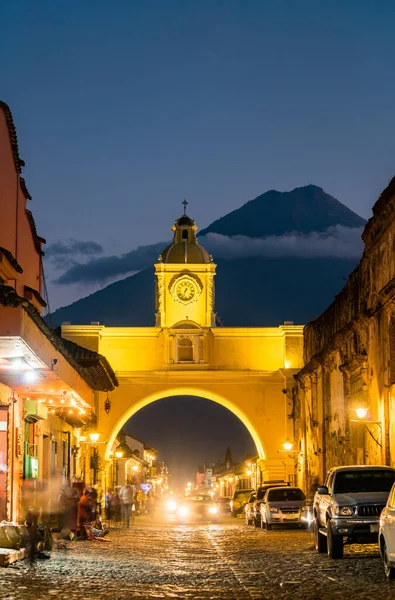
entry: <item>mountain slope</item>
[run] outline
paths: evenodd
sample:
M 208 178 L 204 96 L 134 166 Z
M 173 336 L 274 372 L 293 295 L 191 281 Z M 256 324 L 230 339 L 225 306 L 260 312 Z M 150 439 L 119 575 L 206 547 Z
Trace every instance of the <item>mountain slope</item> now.
M 309 185 L 287 192 L 269 191 L 248 202 L 241 207 L 217 220 L 201 231 L 200 236 L 209 233 L 217 233 L 228 236 L 241 235 L 250 237 L 279 236 L 289 232 L 296 231 L 300 233 L 319 232 L 325 231 L 329 227 L 340 225 L 351 228 L 362 227 L 366 221 L 333 197 L 328 194 L 321 188 L 314 185 Z
M 218 261 L 216 284 L 216 310 L 225 326 L 277 326 L 285 320 L 292 320 L 296 323 L 302 324 L 319 315 L 343 286 L 349 274 L 355 266 L 355 260 L 326 258 L 314 259 L 288 258 L 262 258 Z M 155 300 L 154 295 L 154 271 L 150 267 L 133 276 L 124 279 L 53 313 L 52 318 L 52 326 L 58 326 L 64 321 L 81 324 L 96 321 L 109 326 L 147 326 L 154 325 Z
M 225 258 L 213 256 L 217 264 L 216 291 L 216 310 L 226 326 L 276 326 L 286 320 L 301 324 L 319 315 L 341 289 L 357 262 L 357 258 L 298 256 L 297 247 L 291 255 L 274 257 L 252 255 L 229 259 L 229 254 L 224 253 Z M 269 191 L 213 223 L 199 234 L 219 233 L 225 236 L 243 236 L 250 237 L 281 236 L 292 231 L 304 234 L 324 231 L 329 227 L 340 225 L 351 228 L 363 227 L 365 221 L 319 187 L 311 185 L 284 193 Z M 154 269 L 150 266 L 138 273 L 108 286 L 102 290 L 54 312 L 52 316 L 52 324 L 57 327 L 63 320 L 81 324 L 98 321 L 109 326 L 146 326 L 154 324 Z

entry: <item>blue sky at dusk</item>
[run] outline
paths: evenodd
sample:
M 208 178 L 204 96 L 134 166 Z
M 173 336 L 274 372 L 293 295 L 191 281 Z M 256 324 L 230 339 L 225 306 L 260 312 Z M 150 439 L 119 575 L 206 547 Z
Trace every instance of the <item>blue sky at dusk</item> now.
M 0 98 L 10 106 L 17 130 L 20 154 L 27 164 L 22 173 L 33 199 L 28 207 L 33 211 L 39 234 L 47 239 L 46 267 L 52 309 L 67 304 L 103 285 L 53 284 L 74 265 L 100 257 L 120 256 L 140 246 L 169 240 L 171 224 L 182 212 L 181 200 L 188 198 L 188 211 L 201 228 L 271 188 L 285 191 L 311 183 L 319 186 L 365 218 L 369 218 L 372 204 L 394 174 L 395 95 L 394 46 L 395 1 L 391 0 L 330 0 L 150 1 L 20 0 L 0 3 Z M 166 432 L 160 426 L 168 408 L 174 416 L 180 410 L 170 398 L 155 415 L 150 406 L 129 424 L 129 430 L 149 443 L 165 445 L 164 436 L 172 425 L 181 433 L 188 418 L 212 432 L 213 444 L 206 449 L 195 440 L 190 460 L 178 468 L 187 474 L 202 460 L 222 457 L 230 437 L 239 460 L 252 448 L 249 434 L 225 419 L 224 430 L 233 434 L 219 436 L 209 427 L 223 416 L 220 406 L 206 413 L 193 399 L 187 399 L 185 420 L 168 421 Z M 180 451 L 168 444 L 163 455 L 173 464 Z M 178 441 L 180 450 L 189 442 L 190 429 Z
M 15 119 L 21 154 L 27 165 L 24 171 L 39 232 L 50 244 L 64 240 L 93 241 L 101 245 L 105 254 L 119 254 L 141 245 L 169 239 L 171 222 L 181 213 L 181 200 L 186 196 L 190 200 L 189 211 L 201 227 L 270 188 L 285 190 L 313 182 L 366 218 L 373 203 L 394 172 L 393 144 L 395 92 L 393 34 L 395 4 L 389 1 L 375 2 L 258 1 L 222 2 L 45 1 L 34 3 L 23 0 L 2 5 L 0 22 L 1 68 L 1 98 L 10 105 Z M 52 287 L 54 306 L 60 304 L 59 289 Z M 60 291 L 63 301 L 69 298 L 65 285 Z

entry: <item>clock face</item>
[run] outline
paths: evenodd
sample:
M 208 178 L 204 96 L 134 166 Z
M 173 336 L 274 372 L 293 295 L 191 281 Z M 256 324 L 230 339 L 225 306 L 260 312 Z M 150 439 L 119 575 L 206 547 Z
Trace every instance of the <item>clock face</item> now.
M 194 297 L 196 293 L 196 289 L 194 283 L 187 279 L 182 279 L 177 285 L 175 289 L 176 294 L 179 299 L 184 302 L 191 301 Z

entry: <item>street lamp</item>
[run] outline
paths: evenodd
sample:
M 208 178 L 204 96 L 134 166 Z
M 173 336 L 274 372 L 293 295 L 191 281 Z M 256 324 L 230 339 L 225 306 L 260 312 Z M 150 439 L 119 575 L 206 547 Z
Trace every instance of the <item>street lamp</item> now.
M 293 443 L 287 438 L 283 444 L 284 450 L 288 452 L 291 452 L 293 447 Z
M 356 411 L 357 416 L 359 419 L 363 419 L 366 417 L 368 410 L 366 407 L 358 407 L 360 408 L 355 408 L 355 413 Z
M 98 442 L 100 435 L 100 433 L 94 432 L 93 432 L 89 434 L 90 441 L 93 443 L 94 443 Z
M 301 455 L 303 454 L 301 451 L 293 449 L 293 444 L 295 444 L 288 439 L 290 438 L 287 438 L 283 444 L 283 446 L 284 450 L 277 450 L 277 453 L 288 453 L 288 454 L 292 453 Z
M 359 407 L 354 409 L 357 415 L 358 419 L 351 419 L 351 422 L 362 423 L 370 436 L 381 449 L 382 447 L 382 424 L 380 421 L 364 420 L 368 412 L 368 408 L 364 407 Z M 373 425 L 377 425 L 379 427 L 380 437 L 380 441 L 375 437 L 371 431 L 368 426 L 369 424 Z

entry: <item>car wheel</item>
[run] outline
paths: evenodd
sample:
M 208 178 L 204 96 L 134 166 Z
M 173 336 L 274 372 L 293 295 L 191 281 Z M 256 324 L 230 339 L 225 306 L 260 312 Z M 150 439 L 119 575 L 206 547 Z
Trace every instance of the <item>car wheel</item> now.
M 384 570 L 387 580 L 391 580 L 395 579 L 395 567 L 392 566 L 389 560 L 388 552 L 384 541 L 383 543 L 382 550 L 383 562 L 384 566 Z
M 334 534 L 332 530 L 330 521 L 328 521 L 327 526 L 327 548 L 328 556 L 333 559 L 339 559 L 343 557 L 343 536 Z
M 317 519 L 315 519 L 314 522 L 313 528 L 314 542 L 315 548 L 318 553 L 323 553 L 327 551 L 327 540 L 326 538 L 319 530 Z
M 256 528 L 261 527 L 261 519 L 255 516 L 254 519 L 254 524 Z

